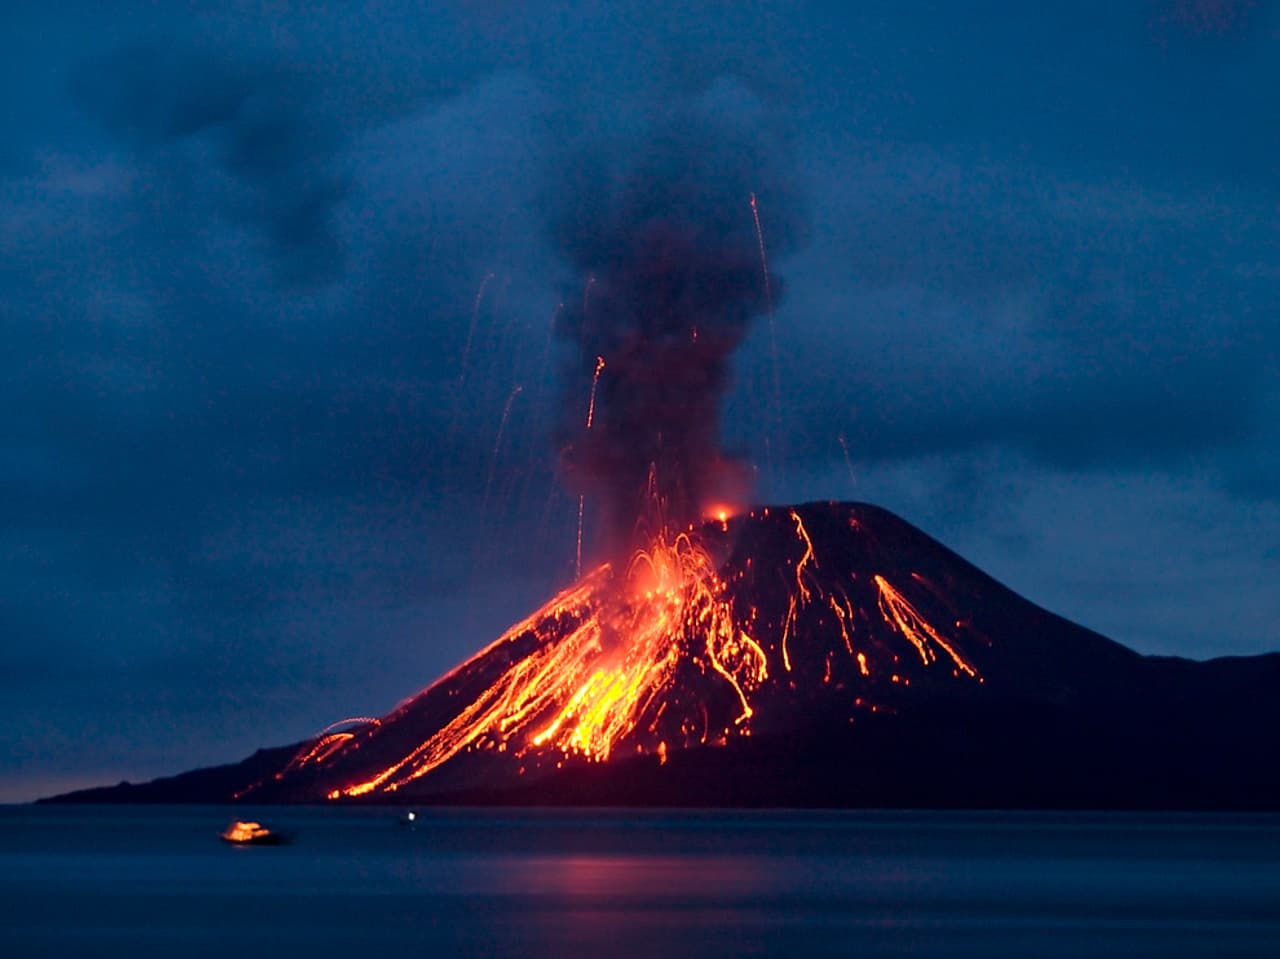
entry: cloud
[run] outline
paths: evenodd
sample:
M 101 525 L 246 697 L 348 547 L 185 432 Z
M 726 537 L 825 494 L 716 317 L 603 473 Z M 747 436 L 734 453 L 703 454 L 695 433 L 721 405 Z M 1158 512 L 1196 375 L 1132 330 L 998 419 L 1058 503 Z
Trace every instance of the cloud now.
M 529 167 L 538 111 L 537 93 L 523 80 L 498 79 L 453 102 L 433 105 L 340 143 L 318 161 L 359 171 L 322 231 L 350 250 L 342 270 L 322 285 L 279 282 L 279 250 L 260 242 L 274 213 L 247 234 L 241 222 L 184 201 L 217 201 L 234 171 L 225 149 L 245 132 L 212 106 L 189 111 L 198 121 L 144 118 L 154 134 L 120 133 L 82 153 L 48 153 L 39 168 L 4 183 L 0 320 L 7 346 L 0 359 L 0 398 L 10 412 L 0 423 L 0 567 L 9 585 L 0 615 L 6 695 L 16 711 L 46 716 L 44 764 L 87 761 L 67 735 L 50 738 L 77 710 L 54 714 L 44 707 L 53 696 L 71 698 L 115 731 L 96 740 L 97 759 L 134 753 L 142 767 L 159 772 L 174 743 L 143 749 L 138 742 L 164 727 L 199 750 L 305 733 L 338 702 L 382 709 L 447 663 L 459 659 L 547 589 L 560 570 L 549 562 L 530 572 L 527 553 L 550 540 L 556 522 L 546 424 L 532 406 L 516 405 L 500 450 L 493 441 L 499 411 L 514 379 L 544 380 L 552 294 L 532 299 L 528 277 L 546 273 L 533 242 L 540 229 L 521 205 L 519 174 Z M 252 192 L 313 163 L 290 133 L 279 161 L 253 155 L 243 170 Z M 504 584 L 501 596 L 467 613 L 474 584 L 483 578 Z M 478 477 L 492 472 L 497 517 L 480 516 Z M 468 379 L 459 378 L 459 355 L 472 323 L 477 351 Z M 235 86 L 201 66 L 193 83 L 200 90 Z M 201 155 L 223 163 L 186 180 L 190 160 Z M 497 274 L 482 302 L 476 303 L 477 284 L 488 271 Z
M 993 446 L 1015 450 L 1067 470 L 1138 464 L 1173 466 L 1192 454 L 1253 442 L 1273 380 L 1270 375 L 1280 337 L 1267 309 L 1280 292 L 1274 276 L 1242 276 L 1250 261 L 1280 259 L 1280 240 L 1257 218 L 1258 195 L 1249 191 L 1170 195 L 1118 184 L 1072 181 L 1021 165 L 993 166 L 962 154 L 919 147 L 868 152 L 866 144 L 848 144 L 847 160 L 834 160 L 810 249 L 781 268 L 791 281 L 793 297 L 778 317 L 788 349 L 779 364 L 784 382 L 792 384 L 784 411 L 789 446 L 798 455 L 841 456 L 831 437 L 843 433 L 859 461 L 890 460 Z
M 345 177 L 335 164 L 340 145 L 337 126 L 316 109 L 313 86 L 283 67 L 237 62 L 202 51 L 150 44 L 131 44 L 80 64 L 71 86 L 76 100 L 113 135 L 133 148 L 149 169 L 140 182 L 152 200 L 186 221 L 186 229 L 201 229 L 198 220 L 215 216 L 250 228 L 268 245 L 278 276 L 286 282 L 308 284 L 331 280 L 342 268 L 344 249 L 334 227 L 335 209 L 348 191 Z

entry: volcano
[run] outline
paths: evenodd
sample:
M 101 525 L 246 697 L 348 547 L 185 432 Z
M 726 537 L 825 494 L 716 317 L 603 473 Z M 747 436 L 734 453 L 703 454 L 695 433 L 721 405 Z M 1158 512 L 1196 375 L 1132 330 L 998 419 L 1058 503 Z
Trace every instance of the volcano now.
M 1280 774 L 1271 758 L 1280 721 L 1280 654 L 1206 661 L 1144 656 L 1029 603 L 901 518 L 867 504 L 817 503 L 766 509 L 661 533 L 649 548 L 589 573 L 483 650 L 381 718 L 345 722 L 294 748 L 261 753 L 238 765 L 58 798 L 99 801 L 385 802 L 495 804 L 1133 808 L 1280 808 Z

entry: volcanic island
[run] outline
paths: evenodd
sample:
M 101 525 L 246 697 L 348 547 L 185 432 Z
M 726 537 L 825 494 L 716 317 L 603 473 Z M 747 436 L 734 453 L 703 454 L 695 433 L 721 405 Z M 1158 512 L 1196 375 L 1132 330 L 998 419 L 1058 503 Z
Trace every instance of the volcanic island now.
M 1269 760 L 1280 723 L 1280 654 L 1201 661 L 1141 654 L 1029 603 L 906 521 L 873 505 L 835 502 L 765 508 L 695 524 L 588 573 L 484 649 L 384 716 L 340 724 L 302 743 L 262 751 L 237 764 L 53 797 L 60 802 L 408 803 L 412 804 L 805 807 L 1280 809 L 1280 770 Z

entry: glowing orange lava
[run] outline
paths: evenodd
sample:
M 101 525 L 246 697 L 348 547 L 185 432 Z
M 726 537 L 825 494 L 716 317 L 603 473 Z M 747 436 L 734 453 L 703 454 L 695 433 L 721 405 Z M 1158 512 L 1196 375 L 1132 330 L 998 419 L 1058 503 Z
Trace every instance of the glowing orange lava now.
M 789 571 L 770 613 L 740 598 L 734 586 L 753 573 L 750 559 L 723 571 L 729 535 L 708 541 L 699 530 L 663 531 L 619 568 L 606 564 L 592 571 L 420 695 L 449 700 L 448 712 L 423 739 L 392 762 L 327 792 L 331 799 L 394 792 L 465 753 L 489 754 L 525 769 L 558 769 L 569 763 L 605 762 L 617 754 L 650 754 L 664 764 L 672 751 L 701 744 L 724 745 L 733 736 L 746 736 L 774 698 L 809 682 L 847 693 L 850 703 L 874 712 L 884 704 L 865 700 L 883 690 L 912 684 L 907 662 L 884 646 L 884 636 L 904 638 L 924 667 L 943 662 L 958 679 L 982 680 L 957 641 L 936 627 L 881 574 L 863 581 L 858 603 L 849 593 L 859 578 L 834 583 L 819 576 L 819 552 L 799 510 L 791 510 L 772 521 L 780 531 L 791 528 Z M 361 747 L 361 739 L 381 732 L 370 725 L 361 730 L 329 729 L 308 744 L 288 768 L 328 763 Z M 867 609 L 881 622 L 878 639 L 871 639 Z M 463 681 L 482 669 L 487 678 L 481 687 Z
M 709 554 L 684 531 L 669 540 L 663 535 L 649 549 L 636 552 L 617 587 L 611 567 L 604 565 L 511 630 L 480 656 L 548 623 L 575 622 L 567 635 L 542 642 L 535 652 L 515 661 L 498 681 L 435 734 L 401 760 L 371 778 L 341 790 L 339 795 L 358 796 L 375 790 L 392 791 L 428 773 L 468 748 L 514 750 L 518 757 L 534 749 L 597 761 L 606 761 L 620 742 L 637 731 L 655 734 L 663 711 L 662 695 L 682 662 L 692 658 L 724 679 L 741 705 L 735 723 L 743 723 L 753 714 L 748 696 L 769 676 L 765 650 L 736 622 Z
M 950 658 L 957 669 L 974 678 L 979 678 L 976 669 L 962 657 L 950 643 L 922 617 L 904 597 L 881 576 L 877 575 L 874 580 L 880 592 L 880 608 L 886 620 L 896 626 L 917 650 L 924 664 L 928 665 L 938 658 L 934 646 L 943 650 Z

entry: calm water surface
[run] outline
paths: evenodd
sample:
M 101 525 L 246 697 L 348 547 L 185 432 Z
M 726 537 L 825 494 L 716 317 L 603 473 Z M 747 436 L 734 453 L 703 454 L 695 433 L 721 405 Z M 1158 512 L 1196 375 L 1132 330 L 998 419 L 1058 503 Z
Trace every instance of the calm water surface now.
M 0 956 L 306 956 L 541 957 L 936 956 L 959 957 L 1280 957 L 1280 816 L 743 812 L 489 811 L 423 810 L 414 829 L 399 826 L 395 810 L 0 807 Z M 255 817 L 298 835 L 293 846 L 233 849 L 216 835 L 230 819 Z

